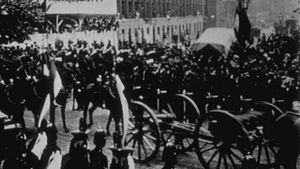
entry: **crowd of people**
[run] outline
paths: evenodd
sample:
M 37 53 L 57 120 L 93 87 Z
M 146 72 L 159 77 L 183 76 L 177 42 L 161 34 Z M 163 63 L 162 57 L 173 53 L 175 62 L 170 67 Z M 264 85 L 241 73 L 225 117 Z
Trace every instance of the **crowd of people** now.
M 118 21 L 114 18 L 100 17 L 91 17 L 89 18 L 84 18 L 81 24 L 77 23 L 77 22 L 70 18 L 69 20 L 67 19 L 62 23 L 59 29 L 60 34 L 61 33 L 65 32 L 82 31 L 94 31 L 98 33 L 109 31 L 115 31 L 118 29 L 119 25 Z M 54 29 L 54 27 L 52 24 L 52 29 Z
M 44 119 L 41 123 L 39 131 L 32 136 L 28 137 L 28 134 L 17 125 L 9 119 L 5 119 L 5 122 L 2 122 L 3 127 L 0 131 L 0 136 L 5 139 L 1 142 L 0 149 L 1 154 L 0 159 L 1 164 L 0 169 L 10 169 L 14 168 L 25 169 L 58 169 L 63 168 L 68 169 L 76 168 L 97 169 L 108 169 L 108 159 L 102 150 L 106 143 L 106 135 L 104 130 L 100 127 L 94 134 L 94 138 L 93 142 L 96 148 L 90 149 L 88 147 L 88 135 L 82 128 L 82 123 L 81 124 L 78 131 L 72 133 L 74 136 L 70 143 L 70 152 L 63 157 L 59 145 L 57 145 L 57 129 L 53 124 Z M 62 162 L 63 158 L 67 158 L 70 160 Z M 64 162 L 65 166 L 61 167 Z M 82 122 L 82 119 L 79 121 Z
M 167 46 L 152 44 L 139 44 L 133 45 L 128 42 L 123 42 L 118 52 L 110 43 L 106 46 L 102 43 L 95 43 L 89 44 L 84 41 L 70 42 L 67 48 L 61 48 L 60 45 L 48 47 L 47 53 L 39 54 L 39 47 L 34 44 L 23 49 L 19 47 L 0 47 L 0 54 L 2 62 L 13 63 L 8 65 L 14 67 L 1 70 L 1 77 L 7 85 L 12 75 L 6 72 L 12 71 L 21 66 L 25 66 L 28 74 L 36 74 L 32 71 L 42 66 L 35 64 L 42 64 L 43 58 L 47 55 L 54 56 L 57 58 L 61 58 L 62 62 L 58 64 L 58 68 L 61 73 L 70 74 L 74 76 L 72 81 L 63 79 L 68 86 L 74 86 L 75 81 L 79 81 L 83 85 L 87 85 L 90 83 L 98 83 L 99 77 L 103 78 L 109 76 L 112 71 L 114 60 L 117 62 L 116 67 L 116 73 L 120 74 L 124 79 L 130 97 L 134 97 L 138 91 L 133 93 L 134 86 L 142 86 L 143 94 L 147 99 L 147 92 L 156 93 L 157 89 L 166 90 L 171 94 L 177 93 L 185 90 L 193 92 L 196 102 L 204 99 L 209 95 L 217 95 L 231 102 L 240 100 L 241 97 L 246 98 L 251 98 L 255 100 L 291 100 L 296 98 L 296 90 L 299 79 L 299 75 L 298 64 L 299 64 L 297 34 L 293 36 L 289 36 L 281 34 L 275 34 L 267 38 L 263 35 L 259 40 L 257 45 L 244 49 L 238 47 L 238 45 L 233 44 L 231 50 L 226 57 L 221 54 L 217 54 L 213 51 L 210 53 L 202 53 L 198 51 L 190 51 L 187 45 L 179 46 L 175 45 L 171 46 Z
M 113 18 L 109 19 L 104 17 L 101 17 L 97 18 L 88 18 L 83 21 L 83 30 L 90 30 L 88 31 L 94 30 L 100 32 L 106 31 L 110 31 L 113 30 L 113 31 L 117 30 L 118 26 L 118 22 Z
M 39 8 L 39 3 L 35 2 L 12 1 L 1 1 L 0 4 L 0 21 L 3 23 L 0 29 L 0 42 L 1 44 L 6 43 L 11 43 L 15 41 L 20 42 L 21 42 L 28 38 L 29 33 L 31 33 L 35 30 L 33 29 L 38 27 L 38 23 L 37 18 L 38 16 L 36 10 L 38 6 Z
M 114 74 L 119 74 L 126 88 L 125 94 L 130 99 L 141 99 L 150 106 L 155 106 L 157 98 L 161 97 L 161 91 L 165 91 L 166 98 L 177 93 L 189 92 L 199 107 L 201 111 L 206 111 L 206 105 L 213 107 L 218 105 L 225 109 L 234 110 L 238 112 L 244 99 L 261 100 L 269 101 L 274 103 L 284 110 L 290 109 L 294 100 L 300 101 L 298 90 L 300 81 L 299 74 L 299 34 L 296 33 L 292 35 L 274 34 L 267 38 L 264 36 L 259 39 L 257 45 L 242 49 L 238 44 L 233 44 L 229 53 L 225 56 L 212 50 L 204 53 L 200 51 L 190 51 L 188 44 L 167 46 L 155 44 L 133 44 L 126 42 L 121 44 L 118 51 L 110 42 L 106 45 L 95 42 L 89 45 L 86 41 L 69 42 L 66 48 L 58 44 L 54 46 L 49 45 L 47 49 L 43 51 L 35 43 L 24 48 L 0 46 L 0 62 L 3 67 L 0 71 L 1 85 L 0 96 L 3 101 L 0 105 L 0 110 L 14 117 L 18 122 L 22 123 L 24 109 L 34 110 L 37 104 L 28 104 L 32 102 L 39 103 L 46 90 L 44 82 L 44 66 L 50 58 L 54 59 L 64 87 L 63 94 L 55 100 L 60 105 L 66 104 L 67 99 L 72 93 L 78 104 L 78 109 L 83 109 L 89 93 L 88 98 L 93 100 L 93 104 L 102 105 L 109 105 L 107 97 L 100 97 L 105 91 L 109 91 L 109 86 L 114 84 L 112 78 Z M 218 97 L 210 97 L 214 95 Z

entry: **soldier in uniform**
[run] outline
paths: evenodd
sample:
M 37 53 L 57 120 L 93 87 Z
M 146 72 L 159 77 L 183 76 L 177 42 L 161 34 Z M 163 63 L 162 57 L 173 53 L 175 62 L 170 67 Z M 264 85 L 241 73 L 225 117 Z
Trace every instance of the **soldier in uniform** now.
M 108 160 L 106 156 L 103 152 L 103 147 L 104 147 L 106 143 L 106 138 L 105 140 L 106 135 L 103 129 L 101 128 L 99 128 L 96 132 L 94 136 L 94 141 L 95 147 L 90 153 L 90 161 L 91 169 L 107 169 L 108 167 Z

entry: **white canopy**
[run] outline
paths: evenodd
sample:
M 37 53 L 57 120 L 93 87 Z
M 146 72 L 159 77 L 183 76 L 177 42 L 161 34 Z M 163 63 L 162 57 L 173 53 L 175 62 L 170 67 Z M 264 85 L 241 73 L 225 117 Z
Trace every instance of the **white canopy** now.
M 46 12 L 47 15 L 116 15 L 117 13 L 117 4 L 116 0 L 95 0 L 91 1 L 52 1 L 47 4 L 48 8 Z
M 220 53 L 224 53 L 227 54 L 230 49 L 230 47 L 232 44 L 232 43 L 236 41 L 236 37 L 233 29 L 225 28 L 209 28 L 205 30 L 197 41 L 192 45 L 191 49 L 194 51 L 198 51 L 205 47 L 205 46 L 210 45 L 220 52 Z

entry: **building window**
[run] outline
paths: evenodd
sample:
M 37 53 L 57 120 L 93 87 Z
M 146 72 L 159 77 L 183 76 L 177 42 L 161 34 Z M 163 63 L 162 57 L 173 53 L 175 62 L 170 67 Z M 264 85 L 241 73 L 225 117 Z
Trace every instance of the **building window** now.
M 155 7 L 155 3 L 153 1 L 151 4 L 151 11 L 152 9 L 151 17 L 156 17 L 156 14 L 154 10 L 155 9 L 154 5 Z
M 133 13 L 132 2 L 128 2 L 128 10 L 129 8 L 128 14 L 129 18 L 132 18 L 133 17 Z
M 167 1 L 166 6 L 166 11 L 170 10 L 169 3 Z
M 157 18 L 158 17 L 161 15 L 160 10 L 160 4 L 161 3 L 157 2 L 155 10 L 157 14 Z
M 168 35 L 170 31 L 170 27 L 168 26 L 167 26 L 167 33 Z
M 150 11 L 150 3 L 148 1 L 146 4 L 146 9 L 145 7 L 146 11 L 146 17 L 149 18 L 151 16 Z
M 139 29 L 135 28 L 135 37 L 138 37 L 138 30 Z
M 183 30 L 180 26 L 179 28 L 179 33 L 182 33 L 183 31 Z
M 199 27 L 199 31 L 202 32 L 202 26 L 200 22 Z
M 130 43 L 132 39 L 131 36 L 131 28 L 129 28 L 128 31 L 128 39 Z
M 122 1 L 121 4 L 121 14 L 125 17 L 127 17 L 126 10 L 125 1 Z
M 121 30 L 122 34 L 125 34 L 125 30 L 123 29 Z
M 139 9 L 139 2 L 135 2 L 135 11 L 140 12 Z
M 157 28 L 157 33 L 160 34 L 160 27 Z
M 152 34 L 153 38 L 153 42 L 155 42 L 156 41 L 155 36 L 156 36 L 155 33 L 155 27 L 153 27 L 153 36 Z
M 150 32 L 149 26 L 147 29 L 147 34 L 151 33 Z
M 164 1 L 162 4 L 162 8 L 163 16 L 165 16 L 166 12 L 165 5 Z

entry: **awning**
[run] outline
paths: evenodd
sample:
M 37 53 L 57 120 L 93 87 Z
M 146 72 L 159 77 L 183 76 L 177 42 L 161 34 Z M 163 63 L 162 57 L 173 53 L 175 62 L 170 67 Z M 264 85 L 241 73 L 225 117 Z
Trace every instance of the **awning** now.
M 91 1 L 51 1 L 48 5 L 47 3 L 48 9 L 46 12 L 46 15 L 83 15 L 81 16 L 90 15 L 101 16 L 101 15 L 105 16 L 116 15 L 117 13 L 117 4 L 116 0 L 95 0 Z
M 208 45 L 213 48 L 210 48 L 211 50 L 216 49 L 219 53 L 228 55 L 226 54 L 229 52 L 231 44 L 236 41 L 236 37 L 233 29 L 225 28 L 209 28 L 205 30 L 200 37 L 196 42 L 192 44 L 191 49 L 193 51 L 201 51 L 205 47 Z

